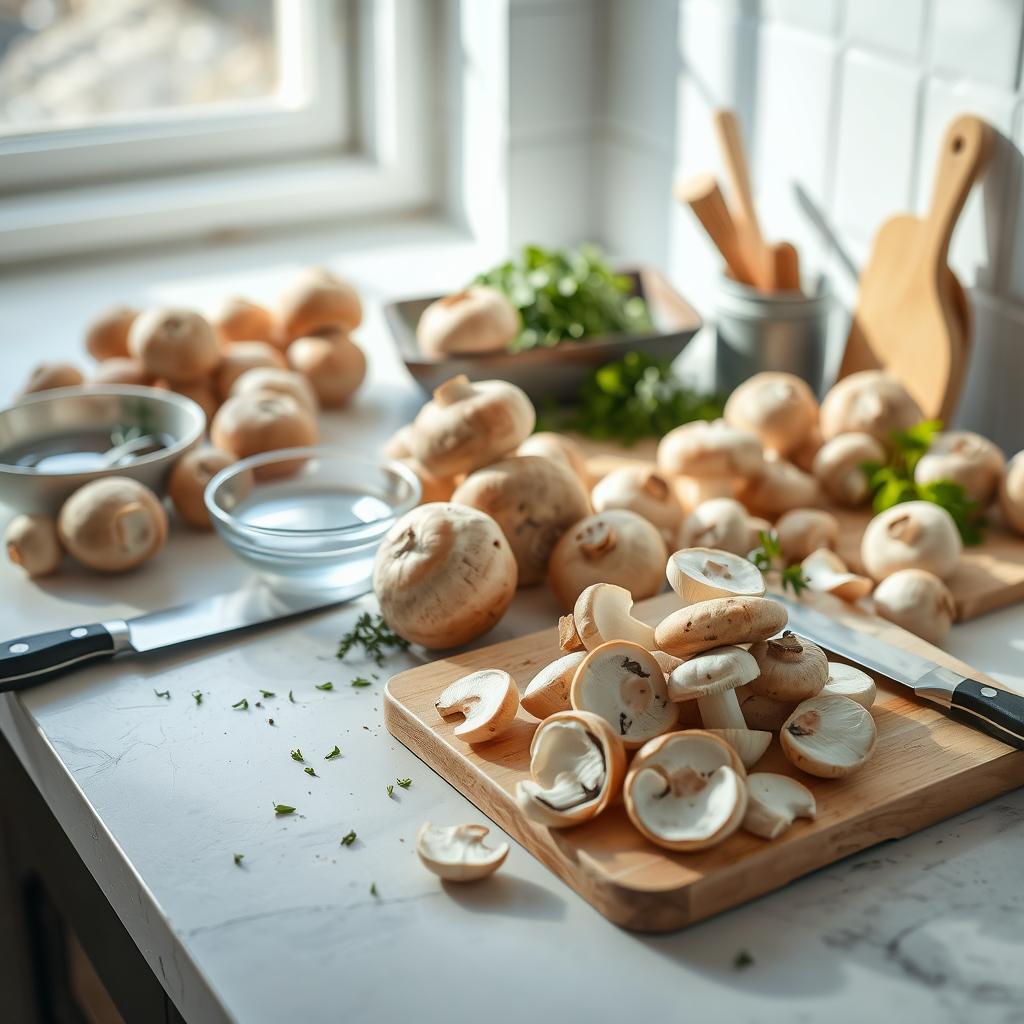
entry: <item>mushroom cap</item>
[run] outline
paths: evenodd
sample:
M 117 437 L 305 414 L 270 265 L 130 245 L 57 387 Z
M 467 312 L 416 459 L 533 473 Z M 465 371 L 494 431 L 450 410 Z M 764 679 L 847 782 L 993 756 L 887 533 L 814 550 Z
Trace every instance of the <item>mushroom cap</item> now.
M 572 710 L 557 713 L 545 719 L 534 733 L 530 748 L 530 779 L 519 782 L 516 789 L 516 803 L 526 816 L 539 824 L 555 828 L 572 826 L 596 817 L 620 794 L 626 770 L 626 755 L 624 746 L 607 722 L 598 715 Z
M 874 610 L 882 617 L 936 645 L 943 643 L 956 617 L 956 605 L 952 594 L 944 582 L 934 574 L 920 569 L 905 569 L 892 573 L 879 583 L 873 594 Z
M 51 574 L 58 569 L 63 558 L 63 551 L 58 536 L 56 524 L 49 516 L 21 514 L 14 517 L 7 525 L 4 536 L 5 546 L 9 560 L 20 567 L 29 577 L 35 578 Z
M 216 473 L 236 461 L 234 455 L 210 445 L 201 445 L 184 454 L 175 465 L 168 480 L 168 494 L 177 513 L 185 523 L 194 528 L 206 530 L 212 529 L 209 514 L 204 501 L 205 487 Z
M 570 700 L 574 710 L 591 712 L 603 718 L 612 728 L 628 749 L 634 749 L 653 737 L 672 729 L 678 718 L 678 707 L 668 699 L 665 677 L 657 661 L 649 651 L 637 644 L 626 641 L 610 641 L 590 652 L 576 671 L 570 691 Z
M 747 650 L 735 646 L 725 646 L 697 654 L 685 661 L 672 671 L 667 681 L 669 699 L 676 701 L 684 701 L 712 696 L 730 691 L 757 678 L 759 671 L 758 663 Z
M 411 510 L 391 528 L 378 550 L 373 570 L 373 587 L 387 624 L 403 638 L 431 649 L 455 647 L 482 634 L 500 620 L 515 594 L 517 575 L 516 562 L 509 545 L 497 523 L 487 515 L 469 507 L 445 503 L 428 503 Z
M 167 532 L 167 516 L 162 504 L 151 490 L 132 478 L 110 476 L 91 481 L 72 493 L 61 508 L 58 518 L 58 532 L 64 548 L 77 560 L 88 567 L 101 572 L 119 572 L 131 569 L 155 555 L 163 545 Z
M 875 682 L 870 675 L 858 667 L 844 663 L 829 661 L 828 665 L 829 675 L 828 680 L 821 692 L 824 695 L 836 695 L 848 697 L 869 711 L 875 700 L 877 691 Z
M 224 400 L 232 393 L 232 389 L 238 378 L 248 371 L 255 368 L 272 368 L 285 369 L 286 361 L 280 350 L 264 341 L 238 341 L 224 350 L 221 361 L 214 375 L 215 390 L 220 400 Z
M 465 717 L 454 729 L 454 735 L 468 743 L 479 743 L 497 738 L 509 729 L 515 720 L 520 704 L 519 694 L 515 682 L 507 671 L 495 669 L 484 669 L 459 678 L 444 689 L 435 705 L 440 715 L 446 717 L 459 712 Z
M 569 695 L 572 681 L 578 668 L 587 656 L 586 650 L 577 650 L 564 655 L 551 662 L 538 671 L 527 686 L 520 699 L 522 707 L 537 719 L 544 720 L 559 712 L 568 711 L 571 707 Z
M 621 467 L 609 473 L 596 484 L 591 493 L 591 501 L 596 512 L 603 512 L 612 509 L 628 509 L 642 516 L 659 530 L 666 544 L 674 545 L 683 517 L 683 508 L 669 482 L 649 466 L 638 465 Z
M 416 328 L 417 340 L 422 353 L 433 358 L 443 358 L 447 355 L 461 353 L 483 353 L 503 350 L 514 340 L 520 329 L 520 318 L 517 310 L 503 293 L 492 287 L 484 285 L 472 285 L 460 291 L 434 301 L 422 313 Z
M 783 514 L 775 524 L 775 531 L 782 553 L 787 565 L 800 562 L 813 552 L 822 549 L 834 549 L 839 541 L 840 530 L 838 521 L 832 513 L 819 509 L 801 508 L 791 510 Z
M 127 358 L 129 354 L 128 342 L 129 330 L 138 313 L 137 309 L 124 305 L 118 305 L 105 310 L 91 321 L 86 329 L 85 344 L 87 352 L 95 359 L 100 362 L 113 358 Z
M 276 335 L 273 315 L 268 309 L 243 297 L 231 296 L 224 299 L 211 319 L 212 324 L 223 342 L 227 344 L 248 341 L 260 341 L 275 344 L 277 348 L 283 347 L 283 339 Z
M 521 443 L 516 450 L 516 455 L 532 455 L 541 456 L 562 462 L 574 471 L 586 487 L 590 487 L 590 477 L 584 453 L 580 446 L 570 438 L 554 432 L 541 431 L 532 434 Z
M 216 395 L 208 380 L 203 380 L 186 383 L 173 383 L 164 379 L 157 379 L 152 381 L 152 386 L 162 390 L 168 390 L 188 398 L 197 403 L 203 411 L 206 418 L 207 425 L 211 424 L 220 406 Z
M 755 374 L 735 388 L 726 402 L 723 415 L 726 422 L 735 429 L 756 435 L 765 449 L 772 450 L 783 456 L 788 456 L 802 444 L 818 423 L 818 403 L 811 389 L 803 379 L 791 373 L 771 371 Z
M 662 589 L 667 552 L 660 534 L 654 526 L 642 517 L 628 510 L 613 510 L 585 517 L 564 533 L 552 551 L 549 563 L 548 578 L 551 587 L 563 608 L 572 608 L 581 593 L 590 585 L 603 582 L 625 586 L 636 600 L 652 596 Z
M 669 556 L 666 566 L 666 576 L 671 587 L 687 605 L 714 598 L 734 596 L 763 596 L 765 592 L 764 575 L 749 560 L 728 552 L 711 548 L 695 547 L 676 551 Z
M 1016 532 L 1024 534 L 1024 452 L 1018 452 L 1008 463 L 1000 485 L 999 494 L 1000 508 L 1007 525 Z
M 886 447 L 875 437 L 865 432 L 852 432 L 839 435 L 824 443 L 815 454 L 812 465 L 812 472 L 826 494 L 835 501 L 845 506 L 854 507 L 866 503 L 870 496 L 869 482 L 862 466 L 867 463 L 884 463 L 886 459 Z
M 812 552 L 802 560 L 801 567 L 811 590 L 830 593 L 845 601 L 854 602 L 870 593 L 874 583 L 868 578 L 850 572 L 840 556 L 829 549 L 821 548 Z
M 991 441 L 979 434 L 969 431 L 942 431 L 934 437 L 926 453 L 920 457 L 914 468 L 914 479 L 919 485 L 942 480 L 951 480 L 964 488 L 967 498 L 976 503 L 983 509 L 991 502 L 996 493 L 1005 468 L 1005 460 L 1001 450 Z
M 275 312 L 280 334 L 287 345 L 298 338 L 311 335 L 324 328 L 338 327 L 345 331 L 352 331 L 362 323 L 362 308 L 358 293 L 351 284 L 321 268 L 310 268 L 302 273 L 285 291 L 280 298 Z
M 58 388 L 81 386 L 85 380 L 84 376 L 80 370 L 72 364 L 60 362 L 40 363 L 33 368 L 26 383 L 19 393 L 21 396 Z
M 704 547 L 726 551 L 738 555 L 743 555 L 751 549 L 749 517 L 745 508 L 739 501 L 730 497 L 719 497 L 705 500 L 699 503 L 685 520 L 678 534 L 678 546 L 682 548 Z
M 787 629 L 781 636 L 760 641 L 752 645 L 749 652 L 759 667 L 759 674 L 751 683 L 751 691 L 774 700 L 793 703 L 811 698 L 821 691 L 828 679 L 828 660 L 819 646 Z
M 789 454 L 789 460 L 802 470 L 809 473 L 813 473 L 813 466 L 814 460 L 824 443 L 818 425 L 816 421 L 809 431 L 808 430 L 799 444 Z
M 793 464 L 768 454 L 760 471 L 743 483 L 737 496 L 751 513 L 774 520 L 789 510 L 817 506 L 821 501 L 821 491 L 816 479 Z
M 721 738 L 701 730 L 688 730 L 659 737 L 645 745 L 635 756 L 624 784 L 624 794 L 627 813 L 637 829 L 651 841 L 670 850 L 690 852 L 716 845 L 735 832 L 743 818 L 747 805 L 746 772 L 735 751 Z
M 100 386 L 124 384 L 139 386 L 148 386 L 152 381 L 152 377 L 139 360 L 129 357 L 112 356 L 104 360 L 97 365 L 86 383 L 91 386 Z
M 759 730 L 730 728 L 713 728 L 705 731 L 725 741 L 737 754 L 744 766 L 748 771 L 763 757 L 771 743 L 773 736 L 772 732 Z
M 844 696 L 820 695 L 798 704 L 779 732 L 784 754 L 794 766 L 814 776 L 825 778 L 844 777 L 863 765 L 873 752 L 877 734 L 875 724 L 869 712 L 859 704 Z
M 510 847 L 505 841 L 493 848 L 485 845 L 484 840 L 490 831 L 486 826 L 475 824 L 466 824 L 447 827 L 436 827 L 427 821 L 419 830 L 416 837 L 416 851 L 425 868 L 448 882 L 465 882 L 480 880 L 494 873 L 506 859 Z
M 784 607 L 779 602 L 763 597 L 730 597 L 712 599 L 671 613 L 656 626 L 655 635 L 658 647 L 668 653 L 685 659 L 702 652 L 729 645 L 753 642 L 766 639 L 783 629 L 788 617 Z
M 911 501 L 896 505 L 876 515 L 865 529 L 861 545 L 861 559 L 868 574 L 878 583 L 900 569 L 914 568 L 926 570 L 945 580 L 957 566 L 962 549 L 962 542 L 953 518 L 945 508 L 927 501 Z
M 826 442 L 843 433 L 858 432 L 870 434 L 888 448 L 893 430 L 907 430 L 925 418 L 920 408 L 897 378 L 882 370 L 868 370 L 852 374 L 838 381 L 821 402 L 819 425 Z
M 591 512 L 588 497 L 578 477 L 563 464 L 538 456 L 513 456 L 471 473 L 453 492 L 452 502 L 473 507 L 492 516 L 502 529 L 511 546 L 517 562 L 520 587 L 542 582 L 547 571 L 552 551 L 562 534 Z
M 417 477 L 420 483 L 421 490 L 420 503 L 437 502 L 447 502 L 452 500 L 456 487 L 454 478 L 436 476 L 414 458 L 406 457 L 398 460 L 408 467 Z
M 239 459 L 269 451 L 315 444 L 317 439 L 316 422 L 306 409 L 293 399 L 282 393 L 256 392 L 231 396 L 222 406 L 213 419 L 210 430 L 210 439 L 214 445 Z M 255 475 L 269 475 L 266 471 L 277 467 L 260 467 Z
M 293 370 L 274 367 L 257 367 L 246 370 L 237 377 L 231 388 L 231 395 L 251 394 L 257 392 L 276 394 L 284 394 L 298 402 L 314 417 L 318 411 L 318 402 L 315 393 L 307 378 L 302 374 Z
M 196 311 L 178 308 L 153 308 L 140 313 L 131 326 L 129 334 L 129 349 L 132 356 L 139 359 L 152 376 L 165 379 L 176 385 L 197 382 L 207 378 L 220 362 L 221 356 L 220 346 L 212 325 Z
M 365 378 L 367 363 L 364 351 L 344 333 L 328 333 L 317 336 L 302 336 L 291 342 L 287 350 L 288 365 L 294 370 L 303 374 L 311 384 L 320 405 L 327 409 L 343 406 L 358 389 Z
M 651 652 L 655 647 L 654 628 L 630 615 L 634 602 L 629 591 L 615 584 L 599 583 L 587 587 L 579 596 L 573 609 L 573 618 L 579 636 L 587 650 L 592 651 L 610 640 L 626 640 L 636 643 Z
M 749 730 L 755 730 L 773 732 L 779 731 L 795 707 L 795 702 L 779 701 L 753 692 L 748 685 L 736 690 L 741 712 Z
M 746 478 L 757 472 L 763 460 L 761 443 L 755 434 L 731 427 L 723 420 L 708 421 L 698 420 L 677 427 L 667 433 L 657 445 L 657 465 L 661 473 L 667 476 L 685 476 L 695 478 Z
M 801 783 L 787 776 L 774 773 L 754 773 L 747 776 L 747 784 L 749 797 L 747 810 L 742 823 L 744 830 L 766 839 L 773 840 L 786 831 L 797 817 L 814 820 L 816 816 L 816 804 L 813 794 Z
M 433 398 L 420 411 L 413 424 L 412 453 L 430 471 L 440 476 L 453 476 L 486 466 L 512 452 L 532 431 L 536 418 L 532 403 L 522 390 L 509 382 L 497 380 L 471 382 L 462 374 L 445 382 L 435 390 Z

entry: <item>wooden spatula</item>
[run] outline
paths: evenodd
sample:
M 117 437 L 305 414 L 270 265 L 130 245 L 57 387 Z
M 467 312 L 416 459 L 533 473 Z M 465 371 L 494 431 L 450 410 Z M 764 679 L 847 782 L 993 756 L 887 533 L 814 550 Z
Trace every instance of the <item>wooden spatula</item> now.
M 923 219 L 906 214 L 885 222 L 876 235 L 868 262 L 861 276 L 857 306 L 840 370 L 840 377 L 866 369 L 884 368 L 898 376 L 929 418 L 951 419 L 966 372 L 968 306 L 947 265 L 950 237 L 971 187 L 990 157 L 995 137 L 992 127 L 977 117 L 965 114 L 951 123 L 943 139 L 930 209 Z

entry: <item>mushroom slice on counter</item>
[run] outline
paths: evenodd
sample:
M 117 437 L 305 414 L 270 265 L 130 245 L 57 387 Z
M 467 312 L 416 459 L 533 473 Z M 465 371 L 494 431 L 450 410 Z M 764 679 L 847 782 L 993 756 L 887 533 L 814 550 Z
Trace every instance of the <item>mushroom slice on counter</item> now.
M 855 602 L 872 591 L 873 581 L 867 577 L 850 572 L 842 558 L 834 552 L 826 548 L 820 548 L 807 556 L 800 564 L 811 590 L 830 593 L 844 601 Z
M 669 700 L 664 674 L 653 655 L 638 644 L 626 641 L 611 641 L 591 651 L 576 672 L 570 692 L 571 705 L 576 710 L 593 712 L 603 718 L 628 749 L 635 749 L 650 739 L 672 729 L 678 718 L 678 705 Z
M 571 706 L 569 697 L 570 687 L 576 671 L 587 655 L 586 650 L 578 650 L 567 654 L 548 664 L 535 675 L 521 696 L 521 705 L 529 713 L 539 719 L 544 720 L 557 713 L 568 710 Z
M 869 674 L 855 666 L 837 662 L 828 662 L 829 678 L 821 692 L 822 695 L 835 695 L 847 697 L 859 704 L 867 710 L 874 704 L 877 691 L 875 682 Z
M 535 732 L 530 747 L 530 769 L 532 778 L 519 783 L 516 790 L 516 803 L 526 816 L 539 824 L 554 828 L 570 827 L 591 819 L 603 811 L 621 791 L 626 765 L 625 748 L 608 723 L 598 715 L 580 711 L 564 711 L 546 719 Z
M 760 670 L 756 660 L 746 651 L 739 647 L 726 646 L 697 654 L 677 667 L 668 678 L 667 685 L 669 699 L 675 701 L 697 700 L 702 722 L 708 728 L 744 730 L 746 726 L 735 692 L 736 688 L 757 678 Z
M 780 636 L 753 644 L 749 653 L 757 662 L 760 674 L 751 684 L 752 692 L 780 701 L 796 702 L 808 699 L 818 694 L 828 680 L 828 662 L 825 654 L 816 644 L 787 630 Z
M 478 743 L 497 738 L 511 726 L 515 719 L 520 703 L 517 686 L 508 672 L 495 669 L 484 669 L 462 677 L 445 688 L 435 705 L 442 718 L 461 712 L 465 719 L 454 728 L 454 735 L 468 743 Z
M 760 730 L 729 728 L 712 728 L 704 730 L 724 740 L 736 752 L 747 771 L 754 766 L 766 752 L 771 743 L 773 732 Z
M 506 858 L 511 847 L 505 841 L 494 847 L 485 846 L 484 840 L 490 831 L 486 826 L 475 824 L 465 824 L 447 827 L 435 827 L 428 821 L 418 831 L 416 839 L 416 851 L 422 863 L 429 871 L 448 881 L 459 882 L 475 881 L 487 877 L 499 868 Z
M 813 794 L 801 783 L 787 776 L 766 772 L 748 775 L 747 782 L 749 797 L 746 813 L 742 822 L 742 827 L 753 834 L 769 840 L 775 839 L 788 829 L 797 817 L 814 820 L 816 816 L 816 804 Z
M 632 822 L 643 835 L 659 846 L 682 852 L 701 850 L 720 843 L 739 828 L 747 807 L 745 770 L 737 755 L 722 739 L 701 730 L 690 730 L 659 737 L 646 744 L 636 755 L 625 781 L 624 795 L 627 812 Z
M 869 758 L 875 746 L 876 728 L 870 713 L 858 703 L 844 696 L 820 695 L 798 705 L 782 727 L 780 738 L 784 754 L 792 764 L 809 774 L 824 778 L 836 778 L 848 775 L 864 764 Z
M 712 599 L 675 611 L 662 620 L 654 629 L 658 648 L 681 659 L 704 651 L 739 643 L 749 643 L 766 639 L 781 630 L 786 624 L 788 617 L 785 609 L 779 602 L 763 597 L 731 597 Z
M 655 649 L 654 628 L 630 615 L 634 602 L 630 592 L 623 587 L 608 583 L 598 583 L 587 587 L 580 595 L 575 604 L 573 616 L 578 634 L 587 650 L 594 650 L 604 643 L 614 640 L 624 640 L 636 643 L 648 650 Z
M 729 552 L 711 548 L 696 547 L 679 550 L 670 555 L 666 567 L 666 576 L 671 587 L 687 605 L 710 599 L 735 596 L 763 597 L 765 590 L 764 575 L 748 560 Z

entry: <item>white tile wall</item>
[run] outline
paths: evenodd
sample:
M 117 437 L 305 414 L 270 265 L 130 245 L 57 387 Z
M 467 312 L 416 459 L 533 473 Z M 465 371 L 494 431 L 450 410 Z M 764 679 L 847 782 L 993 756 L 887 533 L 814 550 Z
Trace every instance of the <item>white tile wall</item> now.
M 925 0 L 856 0 L 846 5 L 845 20 L 845 32 L 850 41 L 880 50 L 887 50 L 911 58 L 916 57 L 920 53 L 925 16 Z
M 941 69 L 990 82 L 1005 89 L 1011 89 L 1017 84 L 1021 29 L 1024 6 L 1016 0 L 933 0 L 933 16 L 930 36 L 933 61 Z

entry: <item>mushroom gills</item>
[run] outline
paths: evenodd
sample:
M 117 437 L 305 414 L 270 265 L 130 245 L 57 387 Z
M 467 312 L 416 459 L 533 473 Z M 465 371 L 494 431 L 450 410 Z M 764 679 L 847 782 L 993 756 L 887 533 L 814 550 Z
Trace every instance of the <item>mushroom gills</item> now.
M 465 719 L 455 727 L 454 734 L 469 743 L 480 742 L 498 737 L 510 727 L 515 718 L 520 702 L 515 683 L 507 672 L 495 669 L 484 669 L 462 677 L 445 688 L 434 706 L 443 718 L 456 713 L 462 713 Z
M 864 764 L 873 752 L 877 734 L 873 718 L 861 705 L 844 696 L 829 695 L 812 698 L 799 704 L 784 724 L 780 734 L 783 751 L 790 762 L 810 774 L 824 778 L 838 778 L 849 774 Z
M 593 650 L 604 643 L 615 640 L 631 641 L 651 651 L 655 646 L 654 628 L 632 616 L 633 599 L 629 591 L 623 587 L 607 583 L 598 583 L 587 587 L 576 601 L 573 616 L 579 637 L 588 650 Z
M 636 777 L 632 791 L 637 813 L 651 831 L 671 842 L 708 840 L 713 837 L 729 823 L 740 797 L 743 782 L 730 767 L 720 766 L 705 774 L 689 766 L 669 771 L 660 766 L 641 769 Z
M 534 799 L 555 811 L 562 812 L 577 808 L 597 799 L 606 783 L 607 775 L 604 756 L 599 740 L 578 722 L 565 721 L 552 723 L 544 728 L 531 761 L 531 771 L 534 777 L 520 783 L 522 790 Z
M 504 861 L 510 849 L 509 844 L 504 842 L 495 847 L 486 846 L 484 841 L 490 830 L 483 825 L 467 824 L 445 827 L 435 827 L 427 821 L 420 829 L 416 838 L 416 849 L 421 861 L 427 869 L 445 880 L 458 882 L 479 880 L 493 873 Z
M 829 675 L 828 680 L 821 692 L 822 695 L 835 695 L 847 697 L 869 710 L 876 698 L 877 691 L 875 682 L 869 674 L 854 666 L 838 662 L 828 662 Z
M 748 832 L 769 840 L 775 839 L 788 829 L 796 818 L 816 819 L 816 803 L 813 795 L 802 783 L 783 775 L 765 772 L 748 775 L 747 781 L 749 800 L 742 826 Z

